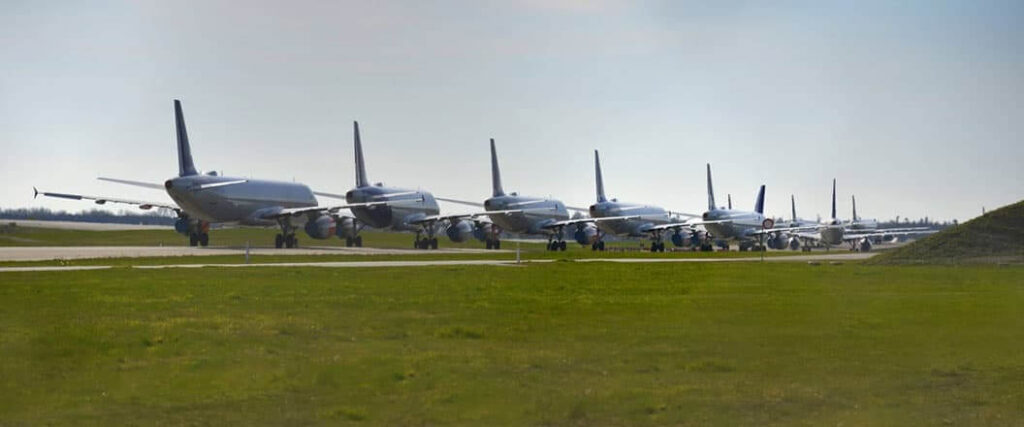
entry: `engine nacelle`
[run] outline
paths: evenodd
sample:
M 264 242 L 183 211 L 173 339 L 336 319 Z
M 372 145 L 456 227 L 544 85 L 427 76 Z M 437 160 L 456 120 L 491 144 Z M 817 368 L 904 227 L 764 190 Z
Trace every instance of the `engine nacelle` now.
M 857 245 L 859 251 L 863 252 L 867 252 L 871 250 L 872 246 L 870 239 L 866 238 L 861 238 Z
M 450 225 L 445 229 L 445 233 L 452 242 L 456 242 L 458 243 L 466 241 L 475 236 L 474 235 L 475 228 L 473 223 L 469 221 L 458 221 Z
M 599 235 L 597 227 L 592 224 L 587 223 L 579 226 L 576 229 L 573 236 L 574 240 L 581 245 L 590 245 L 598 241 Z
M 776 234 L 777 235 L 772 235 L 768 237 L 765 243 L 766 246 L 771 249 L 785 249 L 787 242 L 783 236 Z
M 787 245 L 790 250 L 795 250 L 793 251 L 800 249 L 801 243 L 798 237 L 791 237 L 788 242 L 788 245 Z
M 352 238 L 356 237 L 357 231 L 356 222 L 354 218 L 348 217 L 334 217 L 335 225 L 335 233 L 340 239 Z
M 309 237 L 316 239 L 327 239 L 336 233 L 336 222 L 331 216 L 323 215 L 315 219 L 307 221 L 304 227 L 304 230 Z
M 191 221 L 187 218 L 179 218 L 174 222 L 174 227 L 175 231 L 181 234 L 186 235 L 190 235 Z

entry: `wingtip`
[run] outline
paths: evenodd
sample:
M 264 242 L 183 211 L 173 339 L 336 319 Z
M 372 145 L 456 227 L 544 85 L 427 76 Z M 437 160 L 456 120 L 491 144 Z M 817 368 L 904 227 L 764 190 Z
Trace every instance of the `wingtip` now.
M 34 196 L 33 194 L 33 199 L 36 199 L 39 193 L 39 192 L 36 187 L 33 186 Z

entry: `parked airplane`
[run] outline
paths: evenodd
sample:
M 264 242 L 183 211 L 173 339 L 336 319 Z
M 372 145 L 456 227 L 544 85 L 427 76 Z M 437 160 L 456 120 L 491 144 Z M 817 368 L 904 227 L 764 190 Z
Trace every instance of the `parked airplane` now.
M 654 226 L 678 222 L 669 212 L 659 206 L 620 202 L 616 199 L 609 200 L 605 194 L 598 150 L 594 150 L 595 165 L 596 203 L 589 207 L 590 218 L 571 219 L 559 222 L 560 226 L 577 226 L 574 237 L 577 242 L 583 245 L 590 244 L 592 250 L 605 250 L 605 244 L 603 237 L 607 234 L 630 237 L 651 237 L 651 251 L 665 251 L 662 239 L 663 230 L 653 228 Z
M 503 190 L 494 139 L 490 139 L 492 179 L 492 196 L 483 202 L 484 212 L 443 217 L 453 222 L 448 234 L 451 238 L 454 231 L 464 235 L 475 228 L 475 236 L 484 238 L 487 248 L 499 249 L 501 244 L 499 237 L 500 230 L 520 234 L 543 235 L 548 237 L 548 250 L 565 250 L 567 246 L 564 237 L 565 224 L 560 223 L 570 218 L 566 207 L 561 201 L 555 199 L 521 196 L 517 192 L 507 193 Z M 478 203 L 439 197 L 439 200 L 479 207 Z M 469 220 L 479 218 L 484 216 L 489 217 L 491 224 L 470 224 Z
M 435 237 L 440 209 L 433 195 L 427 191 L 385 187 L 383 183 L 371 184 L 367 177 L 358 121 L 354 123 L 355 187 L 343 195 L 321 192 L 314 193 L 320 196 L 345 199 L 349 204 L 360 204 L 374 202 L 384 202 L 365 206 L 356 206 L 350 209 L 355 218 L 339 216 L 335 218 L 338 224 L 337 235 L 346 240 L 346 246 L 362 246 L 362 236 L 358 233 L 366 226 L 381 229 L 387 229 L 416 232 L 413 248 L 422 249 L 437 249 L 439 240 Z
M 190 246 L 207 246 L 209 242 L 209 228 L 211 223 L 223 223 L 253 226 L 277 226 L 282 231 L 275 237 L 275 247 L 297 247 L 298 243 L 295 233 L 300 226 L 313 239 L 326 239 L 334 234 L 336 224 L 330 213 L 346 208 L 370 206 L 380 202 L 357 203 L 330 207 L 319 207 L 312 191 L 304 184 L 290 182 L 219 176 L 214 171 L 201 175 L 194 165 L 180 101 L 174 99 L 179 170 L 178 176 L 169 179 L 163 184 L 100 177 L 101 180 L 155 189 L 165 190 L 175 204 L 149 202 L 118 198 L 35 191 L 37 195 L 78 200 L 91 200 L 98 204 L 115 203 L 135 205 L 144 210 L 155 207 L 173 210 L 179 216 L 174 226 L 177 232 L 189 236 Z
M 874 230 L 878 228 L 878 222 L 874 219 L 866 219 L 858 217 L 857 213 L 855 196 L 851 195 L 852 209 L 852 216 L 849 227 L 850 229 L 859 230 Z
M 928 233 L 933 232 L 925 227 L 888 229 L 884 230 L 869 230 L 853 228 L 851 226 L 855 221 L 845 222 L 837 218 L 836 201 L 836 182 L 834 178 L 832 189 L 832 198 L 831 217 L 823 222 L 802 226 L 777 228 L 759 233 L 770 235 L 770 239 L 786 235 L 794 237 L 804 241 L 803 250 L 809 251 L 811 243 L 816 243 L 827 248 L 845 243 L 850 245 L 851 250 L 867 251 L 871 249 L 873 240 L 880 237 Z

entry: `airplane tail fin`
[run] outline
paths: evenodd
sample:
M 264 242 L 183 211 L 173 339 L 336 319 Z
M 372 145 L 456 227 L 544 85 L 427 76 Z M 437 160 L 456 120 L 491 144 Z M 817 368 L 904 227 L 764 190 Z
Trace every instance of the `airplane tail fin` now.
M 731 198 L 731 194 L 727 194 L 727 208 L 731 210 L 732 208 Z
M 184 176 L 197 175 L 198 173 L 194 165 L 191 154 L 190 147 L 181 105 L 179 100 L 174 100 L 177 141 L 177 146 L 179 165 L 179 176 Z
M 712 182 L 712 178 L 710 165 L 708 162 L 707 167 L 707 182 L 708 204 L 708 210 L 710 211 L 716 209 L 713 190 Z
M 601 203 L 607 201 L 605 194 L 603 182 L 603 178 L 600 163 L 599 157 L 598 150 L 594 150 L 595 158 L 595 166 L 596 188 L 596 192 L 597 202 Z
M 856 209 L 856 205 L 855 196 L 851 194 L 852 208 L 852 221 L 857 221 L 858 219 Z
M 834 177 L 833 181 L 832 192 L 832 199 L 831 216 L 832 220 L 837 218 L 836 205 L 836 181 Z
M 492 177 L 493 197 L 501 196 L 505 194 L 502 187 L 500 173 L 494 139 L 490 138 L 491 161 Z
M 795 198 L 792 194 L 791 196 L 791 200 L 792 218 L 792 222 L 796 222 L 797 219 L 795 205 Z
M 358 122 L 354 120 L 354 149 L 355 153 L 356 181 L 356 187 L 364 187 L 368 185 L 364 159 Z
M 754 211 L 760 214 L 764 214 L 764 205 L 765 189 L 765 185 L 762 185 L 760 188 L 755 202 Z

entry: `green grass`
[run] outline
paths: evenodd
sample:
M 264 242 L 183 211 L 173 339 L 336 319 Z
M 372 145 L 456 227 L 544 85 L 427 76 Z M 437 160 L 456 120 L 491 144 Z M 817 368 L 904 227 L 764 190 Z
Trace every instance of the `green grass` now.
M 122 268 L 104 271 L 0 274 L 0 424 L 469 424 L 476 425 L 831 424 L 862 425 L 953 424 L 1018 424 L 1024 415 L 1024 269 L 1017 267 L 886 267 L 851 264 L 811 266 L 797 263 L 671 264 L 554 263 L 521 267 L 442 267 L 399 269 L 219 269 L 144 271 Z
M 912 264 L 917 263 L 940 264 L 989 263 L 1009 263 L 1024 264 L 1024 200 L 990 212 L 958 226 L 952 227 L 889 252 L 882 256 L 875 257 L 871 262 L 879 264 Z

